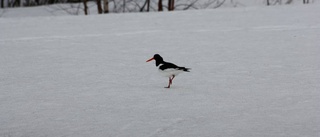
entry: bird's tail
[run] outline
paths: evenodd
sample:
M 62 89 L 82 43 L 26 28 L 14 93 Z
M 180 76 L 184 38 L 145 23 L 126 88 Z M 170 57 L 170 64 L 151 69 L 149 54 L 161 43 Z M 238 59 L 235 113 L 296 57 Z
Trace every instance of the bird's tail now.
M 180 67 L 177 69 L 182 70 L 186 72 L 191 72 L 189 71 L 191 68 Z

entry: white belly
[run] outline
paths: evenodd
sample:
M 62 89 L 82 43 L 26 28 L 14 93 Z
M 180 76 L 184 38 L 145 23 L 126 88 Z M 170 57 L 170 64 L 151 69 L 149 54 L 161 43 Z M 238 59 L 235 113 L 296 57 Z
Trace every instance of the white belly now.
M 159 69 L 159 71 L 161 74 L 162 75 L 166 77 L 170 77 L 174 75 L 176 76 L 184 71 L 181 70 L 173 69 L 167 69 L 163 70 Z

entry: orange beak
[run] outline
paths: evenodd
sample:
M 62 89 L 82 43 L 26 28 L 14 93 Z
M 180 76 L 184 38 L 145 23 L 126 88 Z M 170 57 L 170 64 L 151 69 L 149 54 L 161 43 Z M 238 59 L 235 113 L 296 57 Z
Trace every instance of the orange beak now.
M 153 60 L 154 60 L 154 58 L 151 58 L 145 62 L 149 62 Z

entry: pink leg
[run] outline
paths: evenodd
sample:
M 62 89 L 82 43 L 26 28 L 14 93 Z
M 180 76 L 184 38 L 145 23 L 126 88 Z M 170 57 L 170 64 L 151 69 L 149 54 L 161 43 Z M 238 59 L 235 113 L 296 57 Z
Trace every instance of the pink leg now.
M 171 77 L 169 77 L 169 82 L 168 87 L 164 87 L 166 88 L 170 88 L 170 87 L 172 83 L 173 78 L 174 80 L 175 75 L 173 75 L 171 79 Z
M 169 76 L 169 83 L 167 87 L 164 88 L 170 88 L 171 82 L 172 84 L 172 80 Z
M 171 79 L 171 83 L 172 85 L 172 81 L 175 77 L 175 76 L 174 74 Z

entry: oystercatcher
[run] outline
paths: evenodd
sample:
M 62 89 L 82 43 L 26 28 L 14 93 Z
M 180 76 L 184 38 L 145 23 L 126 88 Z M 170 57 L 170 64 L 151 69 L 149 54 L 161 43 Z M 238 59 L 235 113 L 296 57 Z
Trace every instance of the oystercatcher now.
M 162 57 L 158 54 L 155 54 L 153 57 L 146 61 L 147 62 L 151 62 L 149 61 L 155 60 L 155 63 L 158 68 L 159 65 L 159 70 L 164 76 L 169 78 L 169 83 L 167 87 L 164 88 L 170 88 L 170 87 L 172 83 L 172 81 L 176 76 L 182 72 L 189 72 L 190 68 L 181 67 L 169 62 L 165 62 Z

